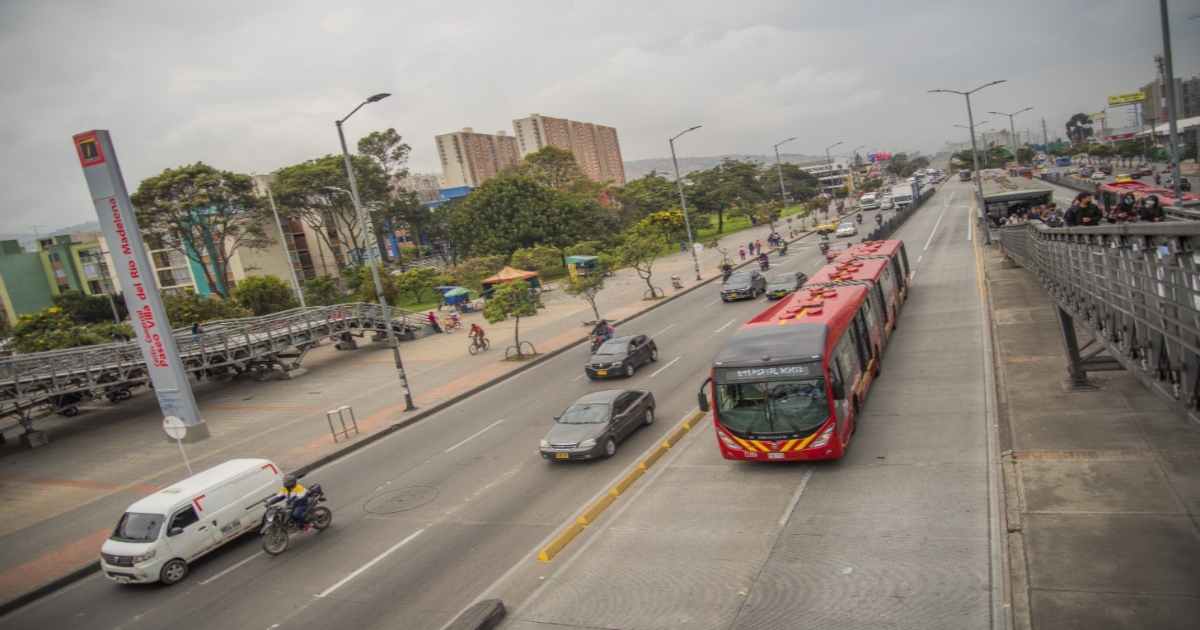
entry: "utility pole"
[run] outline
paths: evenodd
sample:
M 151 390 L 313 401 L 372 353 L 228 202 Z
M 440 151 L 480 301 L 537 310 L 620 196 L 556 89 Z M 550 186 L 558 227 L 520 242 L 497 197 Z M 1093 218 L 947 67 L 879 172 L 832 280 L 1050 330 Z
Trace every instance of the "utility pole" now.
M 1043 134 L 1043 145 L 1049 150 L 1048 143 L 1048 133 L 1045 118 L 1041 119 Z
M 1166 0 L 1159 1 L 1162 28 L 1163 50 L 1169 125 L 1168 127 L 1173 174 L 1174 188 L 1174 206 L 1182 207 L 1181 188 L 1182 174 L 1180 170 L 1180 161 L 1178 147 L 1177 113 L 1175 105 L 1175 91 L 1169 23 Z

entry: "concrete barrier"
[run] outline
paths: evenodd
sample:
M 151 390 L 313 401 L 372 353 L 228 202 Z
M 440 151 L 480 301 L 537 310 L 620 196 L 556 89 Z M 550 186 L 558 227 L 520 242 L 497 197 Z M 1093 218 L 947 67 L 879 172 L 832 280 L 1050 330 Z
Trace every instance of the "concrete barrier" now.
M 577 523 L 569 526 L 561 533 L 557 536 L 544 548 L 538 553 L 538 562 L 550 562 L 566 545 L 583 531 L 583 526 Z

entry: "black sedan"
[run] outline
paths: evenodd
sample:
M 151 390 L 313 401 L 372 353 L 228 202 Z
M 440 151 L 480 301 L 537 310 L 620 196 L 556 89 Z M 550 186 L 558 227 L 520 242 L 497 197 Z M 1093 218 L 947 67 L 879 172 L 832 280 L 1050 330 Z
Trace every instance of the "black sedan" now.
M 807 275 L 801 272 L 790 272 L 776 275 L 771 279 L 766 288 L 765 293 L 768 299 L 779 299 L 784 297 L 788 294 L 794 292 L 804 284 L 808 279 Z
M 758 271 L 743 271 L 732 275 L 722 284 L 720 293 L 722 300 L 726 302 L 737 299 L 752 299 L 766 290 L 766 280 Z
M 589 378 L 595 379 L 613 376 L 633 377 L 637 367 L 645 363 L 657 361 L 658 353 L 654 340 L 643 334 L 635 334 L 616 337 L 603 343 L 592 356 L 585 366 L 585 372 Z
M 655 399 L 652 393 L 645 390 L 605 390 L 586 394 L 567 408 L 561 416 L 556 417 L 554 426 L 540 443 L 540 451 L 543 458 L 557 460 L 608 458 L 616 453 L 618 442 L 640 426 L 648 426 L 654 422 Z

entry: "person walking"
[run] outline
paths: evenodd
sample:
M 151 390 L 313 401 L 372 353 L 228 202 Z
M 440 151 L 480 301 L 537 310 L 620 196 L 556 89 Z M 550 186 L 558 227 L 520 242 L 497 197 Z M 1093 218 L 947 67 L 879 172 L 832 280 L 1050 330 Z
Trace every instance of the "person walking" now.
M 738 251 L 741 261 L 745 261 L 746 259 L 746 249 L 740 246 Z
M 1081 192 L 1076 197 L 1072 204 L 1065 213 L 1064 222 L 1067 227 L 1088 227 L 1097 225 L 1103 213 L 1093 202 L 1093 194 L 1086 192 Z
M 1139 210 L 1139 220 L 1147 222 L 1161 222 L 1164 220 L 1162 208 L 1159 199 L 1157 195 L 1148 195 L 1146 198 L 1142 199 Z
M 434 311 L 430 311 L 428 314 L 428 319 L 435 333 L 442 333 L 444 332 L 440 326 Z
M 1136 206 L 1136 196 L 1132 191 L 1122 194 L 1116 205 L 1112 208 L 1107 217 L 1108 222 L 1115 224 L 1121 224 L 1131 222 L 1136 222 L 1138 219 L 1138 210 Z
M 762 253 L 762 246 L 760 241 L 756 240 L 754 245 L 757 252 L 760 254 Z
M 681 239 L 680 244 L 680 251 L 682 252 L 686 252 L 687 250 L 686 245 L 686 241 Z

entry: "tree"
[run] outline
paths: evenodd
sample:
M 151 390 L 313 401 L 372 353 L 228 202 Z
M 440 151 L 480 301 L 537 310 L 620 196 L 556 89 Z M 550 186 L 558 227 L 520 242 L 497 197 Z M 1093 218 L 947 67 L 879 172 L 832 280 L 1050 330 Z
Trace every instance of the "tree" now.
M 334 253 L 336 270 L 348 264 L 343 247 L 347 246 L 355 252 L 365 253 L 366 239 L 349 193 L 349 183 L 343 156 L 328 155 L 278 170 L 272 185 L 278 204 L 294 216 L 298 216 L 325 245 L 324 249 L 318 248 L 318 254 L 323 257 L 325 248 Z M 366 210 L 382 210 L 390 200 L 391 188 L 384 170 L 372 158 L 356 155 L 351 157 L 361 202 Z M 352 262 L 363 263 L 362 256 Z
M 311 306 L 327 306 L 335 304 L 341 296 L 341 292 L 331 274 L 323 274 L 305 282 L 303 288 L 307 303 Z
M 461 250 L 477 255 L 509 255 L 517 249 L 532 247 L 539 244 L 562 248 L 597 234 L 609 234 L 616 225 L 612 215 L 597 202 L 541 185 L 532 178 L 515 175 L 493 177 L 467 196 L 465 200 L 453 209 L 447 219 L 447 228 L 452 240 Z
M 592 307 L 597 320 L 601 318 L 596 304 L 597 294 L 605 288 L 605 276 L 606 268 L 602 265 L 585 274 L 579 273 L 562 281 L 560 285 L 564 293 L 584 300 Z
M 634 231 L 628 234 L 623 244 L 618 248 L 617 257 L 621 264 L 634 268 L 638 274 L 648 285 L 650 295 L 657 296 L 661 291 L 653 286 L 651 280 L 653 263 L 660 254 L 662 247 L 660 236 L 654 233 Z
M 688 201 L 699 213 L 717 216 L 717 233 L 723 233 L 724 214 L 738 205 L 763 201 L 764 193 L 759 177 L 760 167 L 757 163 L 747 162 L 727 158 L 714 168 L 691 173 L 687 177 L 692 183 L 687 192 Z
M 357 290 L 357 296 L 360 302 L 376 303 L 380 300 L 370 266 L 363 265 L 358 267 L 356 273 L 360 279 Z M 383 293 L 383 297 L 389 305 L 395 306 L 398 298 L 395 277 L 391 275 L 390 270 L 378 263 L 377 268 L 380 280 L 380 287 Z
M 514 267 L 525 270 L 543 270 L 547 268 L 561 265 L 564 258 L 563 252 L 556 248 L 543 245 L 535 245 L 534 247 L 520 249 L 514 252 L 511 257 L 511 262 Z
M 458 285 L 471 287 L 480 286 L 480 281 L 495 274 L 502 269 L 505 263 L 505 256 L 497 255 L 468 258 L 463 263 L 447 269 L 447 273 Z
M 492 324 L 504 321 L 510 317 L 515 317 L 514 336 L 517 357 L 524 357 L 519 336 L 519 323 L 521 317 L 535 315 L 537 310 L 545 308 L 538 293 L 533 292 L 530 285 L 527 281 L 518 279 L 500 284 L 496 289 L 492 297 L 485 306 L 484 315 L 488 322 Z
M 216 169 L 200 162 L 191 165 L 170 169 L 142 181 L 132 198 L 139 227 L 157 244 L 182 253 L 197 267 L 201 268 L 207 285 L 212 292 L 222 297 L 229 296 L 230 258 L 243 246 L 259 249 L 269 246 L 271 242 L 264 229 L 269 220 L 269 213 L 264 210 L 249 176 Z
M 1082 113 L 1077 113 L 1070 118 L 1065 126 L 1068 138 L 1073 142 L 1083 144 L 1085 140 L 1093 135 L 1092 120 L 1089 115 Z
M 679 208 L 679 192 L 676 184 L 654 171 L 652 171 L 643 177 L 627 182 L 626 185 L 613 190 L 613 196 L 615 201 L 618 229 L 625 231 L 649 214 Z
M 1016 157 L 1019 164 L 1027 166 L 1031 164 L 1034 156 L 1034 152 L 1032 148 L 1028 147 L 1018 147 Z
M 128 314 L 122 295 L 113 295 L 111 303 L 108 296 L 92 295 L 87 295 L 75 290 L 69 290 L 51 297 L 52 304 L 64 310 L 72 321 L 83 325 L 113 322 L 113 307 L 116 307 L 118 320 L 123 320 Z
M 273 275 L 248 276 L 241 280 L 233 290 L 231 297 L 256 316 L 261 316 L 290 309 L 297 308 L 298 304 L 288 283 Z
M 789 201 L 808 199 L 819 193 L 819 180 L 812 174 L 791 163 L 782 163 L 760 171 L 759 180 L 764 198 L 779 198 L 779 178 L 781 171 Z
M 509 168 L 509 173 L 531 178 L 544 186 L 566 192 L 585 192 L 592 182 L 584 174 L 572 152 L 552 145 L 548 145 L 526 156 L 518 163 Z
M 395 277 L 395 286 L 397 291 L 411 294 L 415 302 L 420 303 L 425 293 L 438 285 L 440 277 L 436 269 L 432 267 L 422 267 L 409 270 Z
M 677 210 L 658 212 L 647 215 L 632 228 L 631 232 L 647 235 L 655 235 L 666 240 L 670 245 L 686 238 L 686 230 L 685 219 L 682 212 Z
M 434 218 L 432 210 L 420 201 L 415 192 L 406 190 L 398 190 L 392 200 L 379 212 L 374 215 L 379 224 L 378 229 L 384 232 L 405 229 L 417 247 L 422 247 L 422 234 L 428 232 L 433 226 Z M 404 247 L 397 250 L 397 260 L 401 270 L 404 270 Z
M 249 313 L 238 303 L 231 300 L 221 300 L 202 297 L 189 289 L 183 292 L 163 295 L 162 299 L 170 324 L 173 329 L 190 327 L 197 323 L 246 317 Z
M 384 174 L 390 183 L 409 174 L 406 166 L 411 149 L 393 127 L 381 132 L 373 132 L 360 139 L 357 144 L 358 153 L 372 160 Z

